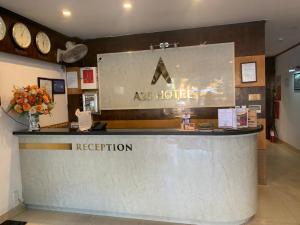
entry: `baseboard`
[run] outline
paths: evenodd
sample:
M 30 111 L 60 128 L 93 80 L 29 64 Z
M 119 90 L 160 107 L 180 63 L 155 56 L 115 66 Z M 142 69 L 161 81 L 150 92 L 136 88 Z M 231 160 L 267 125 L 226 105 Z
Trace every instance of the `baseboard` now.
M 299 154 L 300 154 L 300 149 L 298 149 L 284 141 L 283 141 L 280 139 L 279 138 L 277 142 L 280 143 L 278 144 L 282 143 L 286 145 L 287 145 L 287 146 L 289 149 L 290 150 Z
M 132 219 L 148 221 L 152 224 L 168 223 L 173 224 L 173 223 L 180 224 L 185 224 L 218 225 L 237 225 L 246 224 L 254 215 L 248 218 L 242 219 L 237 221 L 227 222 L 210 222 L 195 220 L 181 219 L 169 217 L 158 216 L 140 215 L 136 215 L 124 213 L 116 213 L 104 211 L 90 210 L 79 209 L 69 208 L 65 208 L 50 206 L 32 205 L 28 204 L 30 205 L 26 205 L 28 209 L 33 209 L 51 211 L 57 212 L 74 213 L 80 214 L 95 215 L 99 216 L 112 217 L 126 219 Z
M 19 205 L 5 213 L 6 214 L 0 215 L 0 224 L 1 224 L 5 221 L 10 219 L 25 211 L 26 207 L 22 204 Z

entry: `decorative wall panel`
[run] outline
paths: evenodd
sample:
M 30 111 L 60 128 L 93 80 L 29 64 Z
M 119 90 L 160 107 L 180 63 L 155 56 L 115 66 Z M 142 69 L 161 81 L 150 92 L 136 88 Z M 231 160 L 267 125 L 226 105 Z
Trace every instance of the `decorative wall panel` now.
M 120 53 L 98 54 L 98 62 L 100 85 L 100 100 L 101 110 L 136 109 L 182 108 L 217 107 L 235 106 L 234 43 L 224 43 L 201 46 L 175 48 L 163 50 L 127 52 Z

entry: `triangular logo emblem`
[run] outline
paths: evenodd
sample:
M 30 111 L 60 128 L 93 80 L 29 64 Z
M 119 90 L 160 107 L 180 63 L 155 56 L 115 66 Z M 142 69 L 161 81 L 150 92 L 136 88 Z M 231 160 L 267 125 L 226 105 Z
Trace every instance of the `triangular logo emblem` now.
M 165 65 L 161 57 L 160 57 L 154 74 L 153 78 L 151 82 L 151 85 L 155 85 L 161 76 L 162 75 L 164 79 L 165 79 L 168 84 L 172 83 L 172 81 L 167 70 Z

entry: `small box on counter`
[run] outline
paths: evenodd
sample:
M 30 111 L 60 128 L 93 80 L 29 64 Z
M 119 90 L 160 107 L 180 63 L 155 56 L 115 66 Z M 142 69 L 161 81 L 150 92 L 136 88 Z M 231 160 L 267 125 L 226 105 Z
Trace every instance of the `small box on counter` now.
M 248 114 L 248 127 L 250 127 L 254 128 L 258 126 L 257 117 L 257 111 L 254 109 L 249 109 Z

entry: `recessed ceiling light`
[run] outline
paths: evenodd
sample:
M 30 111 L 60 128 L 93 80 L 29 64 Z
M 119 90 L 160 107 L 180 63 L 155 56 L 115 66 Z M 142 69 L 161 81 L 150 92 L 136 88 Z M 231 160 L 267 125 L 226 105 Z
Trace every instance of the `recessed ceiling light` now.
M 279 41 L 283 41 L 285 39 L 283 37 L 279 37 L 277 40 Z
M 292 68 L 294 69 L 289 69 L 289 72 L 292 73 L 296 71 L 296 69 Z
M 72 16 L 71 15 L 71 11 L 67 10 L 62 10 L 62 12 L 63 16 L 68 17 Z
M 124 3 L 123 6 L 125 9 L 131 9 L 132 8 L 132 4 L 130 3 Z

